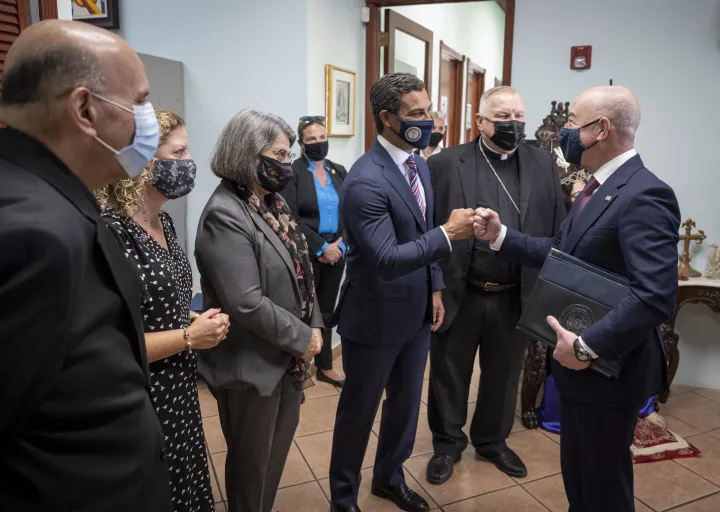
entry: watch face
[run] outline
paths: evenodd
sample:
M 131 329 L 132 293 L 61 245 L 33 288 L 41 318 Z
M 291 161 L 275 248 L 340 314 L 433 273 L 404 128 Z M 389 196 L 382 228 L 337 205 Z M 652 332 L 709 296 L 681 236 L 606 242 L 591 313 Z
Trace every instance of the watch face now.
M 576 339 L 573 344 L 576 357 L 579 361 L 583 362 L 587 362 L 591 360 L 591 356 L 586 350 L 581 347 L 579 339 Z

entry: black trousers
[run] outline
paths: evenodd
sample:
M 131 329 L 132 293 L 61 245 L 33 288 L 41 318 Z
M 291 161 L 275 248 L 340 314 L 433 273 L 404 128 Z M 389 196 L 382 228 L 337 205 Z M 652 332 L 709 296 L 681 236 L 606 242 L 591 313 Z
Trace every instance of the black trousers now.
M 314 357 L 314 361 L 318 370 L 332 370 L 332 336 L 331 319 L 337 302 L 338 294 L 343 275 L 345 264 L 344 260 L 339 261 L 336 265 L 332 265 L 320 263 L 315 255 L 312 259 L 314 275 L 314 280 L 318 302 L 325 325 L 325 329 L 323 337 L 323 346 L 321 352 Z
M 442 333 L 433 333 L 431 337 L 428 418 L 435 454 L 457 456 L 468 446 L 468 438 L 462 430 L 467 420 L 469 392 L 475 359 L 479 349 L 480 369 L 480 384 L 475 412 L 470 426 L 470 440 L 475 447 L 502 442 L 510 435 L 514 420 L 520 374 L 528 339 L 516 327 L 521 311 L 519 286 L 500 292 L 488 292 L 469 284 L 459 309 L 449 329 Z
M 425 368 L 429 345 L 429 325 L 425 325 L 420 332 L 406 341 L 390 345 L 371 345 L 355 342 L 342 337 L 343 359 L 346 382 L 341 394 L 337 410 L 330 467 L 330 486 L 332 502 L 336 507 L 356 506 L 361 477 L 362 464 L 378 407 L 384 390 L 387 394 L 383 407 L 373 474 L 374 481 L 387 486 L 399 486 L 405 482 L 403 464 L 411 455 L 415 441 Z
M 301 393 L 293 386 L 291 377 L 285 374 L 271 396 L 263 398 L 253 390 L 218 390 L 211 387 L 210 391 L 217 400 L 221 427 L 228 447 L 225 470 L 226 490 L 229 512 L 271 512 L 287 458 L 299 420 Z
M 571 512 L 634 512 L 634 479 L 632 458 L 630 450 L 634 437 L 634 432 L 639 416 L 640 406 L 633 408 L 608 408 L 573 401 L 561 398 L 561 466 L 565 488 Z

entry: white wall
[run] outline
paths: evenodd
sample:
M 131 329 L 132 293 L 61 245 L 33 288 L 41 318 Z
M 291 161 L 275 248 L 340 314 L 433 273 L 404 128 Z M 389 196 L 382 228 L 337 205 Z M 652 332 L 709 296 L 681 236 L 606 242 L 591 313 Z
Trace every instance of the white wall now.
M 441 40 L 449 47 L 471 59 L 474 63 L 486 69 L 485 85 L 486 89 L 493 87 L 495 77 L 502 79 L 505 14 L 495 1 L 491 1 L 451 4 L 423 5 L 399 7 L 392 7 L 393 10 L 432 31 L 434 38 L 432 79 L 432 101 L 435 109 L 439 109 L 439 89 L 440 45 Z M 464 138 L 465 130 L 460 131 Z M 462 112 L 464 117 L 465 110 L 463 107 Z
M 525 101 L 530 135 L 548 113 L 551 100 L 570 101 L 584 89 L 614 80 L 614 84 L 627 86 L 638 95 L 643 111 L 643 120 L 637 138 L 637 148 L 649 168 L 673 187 L 678 197 L 683 219 L 691 216 L 709 237 L 694 258 L 695 269 L 704 271 L 705 255 L 711 242 L 720 242 L 720 202 L 716 198 L 718 186 L 716 122 L 720 117 L 720 0 L 633 0 L 606 0 L 600 9 L 596 3 L 571 0 L 516 0 L 512 85 L 518 88 Z M 720 388 L 720 317 L 699 306 L 685 306 L 676 325 L 681 334 L 681 361 L 676 383 Z M 576 45 L 593 45 L 593 62 L 590 70 L 578 72 L 569 70 L 570 47 Z
M 224 2 L 221 10 L 207 8 L 206 3 L 189 0 L 125 0 L 120 3 L 120 33 L 136 51 L 183 62 L 185 66 L 185 104 L 191 151 L 198 164 L 197 186 L 188 199 L 188 246 L 193 249 L 199 215 L 218 182 L 209 168 L 211 153 L 220 131 L 231 117 L 240 110 L 250 108 L 271 112 L 281 116 L 296 127 L 298 118 L 307 113 L 308 66 L 306 57 L 308 45 L 307 3 L 303 1 L 267 0 L 260 2 Z M 195 270 L 194 258 L 189 255 Z
M 355 136 L 351 138 L 331 137 L 330 142 L 330 150 L 328 158 L 348 168 L 364 153 L 365 75 L 365 27 L 361 20 L 361 9 L 365 4 L 364 0 L 307 0 L 307 74 L 308 78 L 307 97 L 307 110 L 303 115 L 325 115 L 325 65 L 330 64 L 356 72 L 356 103 Z M 293 119 L 292 127 L 297 127 L 297 119 Z
M 57 0 L 58 19 L 65 20 L 72 20 L 72 2 L 69 0 Z

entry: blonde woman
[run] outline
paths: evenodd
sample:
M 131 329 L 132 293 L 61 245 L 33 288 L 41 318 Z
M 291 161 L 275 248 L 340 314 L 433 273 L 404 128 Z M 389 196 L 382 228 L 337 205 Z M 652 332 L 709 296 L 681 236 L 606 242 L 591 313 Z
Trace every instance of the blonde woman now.
M 165 451 L 168 464 L 174 510 L 178 512 L 199 512 L 214 511 L 196 382 L 197 358 L 195 350 L 213 348 L 227 335 L 230 319 L 215 308 L 191 319 L 190 309 L 192 276 L 188 260 L 178 241 L 171 217 L 160 208 L 169 200 L 184 196 L 193 189 L 197 166 L 189 154 L 187 133 L 184 120 L 174 112 L 156 111 L 161 133 L 160 144 L 154 160 L 138 177 L 111 184 L 97 193 L 107 224 L 125 251 L 127 259 L 135 269 L 145 288 L 145 298 L 142 311 L 148 359 L 150 363 L 151 389 L 154 404 L 165 435 Z

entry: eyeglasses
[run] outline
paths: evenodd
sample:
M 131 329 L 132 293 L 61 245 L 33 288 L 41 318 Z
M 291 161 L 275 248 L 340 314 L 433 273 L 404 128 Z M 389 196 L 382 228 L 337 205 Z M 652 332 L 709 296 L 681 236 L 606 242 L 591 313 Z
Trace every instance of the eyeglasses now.
M 292 161 L 296 158 L 296 154 L 294 153 L 283 150 L 276 151 L 270 150 L 270 152 L 274 155 L 275 159 L 282 163 L 288 163 Z
M 324 125 L 325 125 L 326 118 L 323 116 L 302 116 L 299 121 L 301 125 L 306 125 L 314 123 L 318 123 Z

